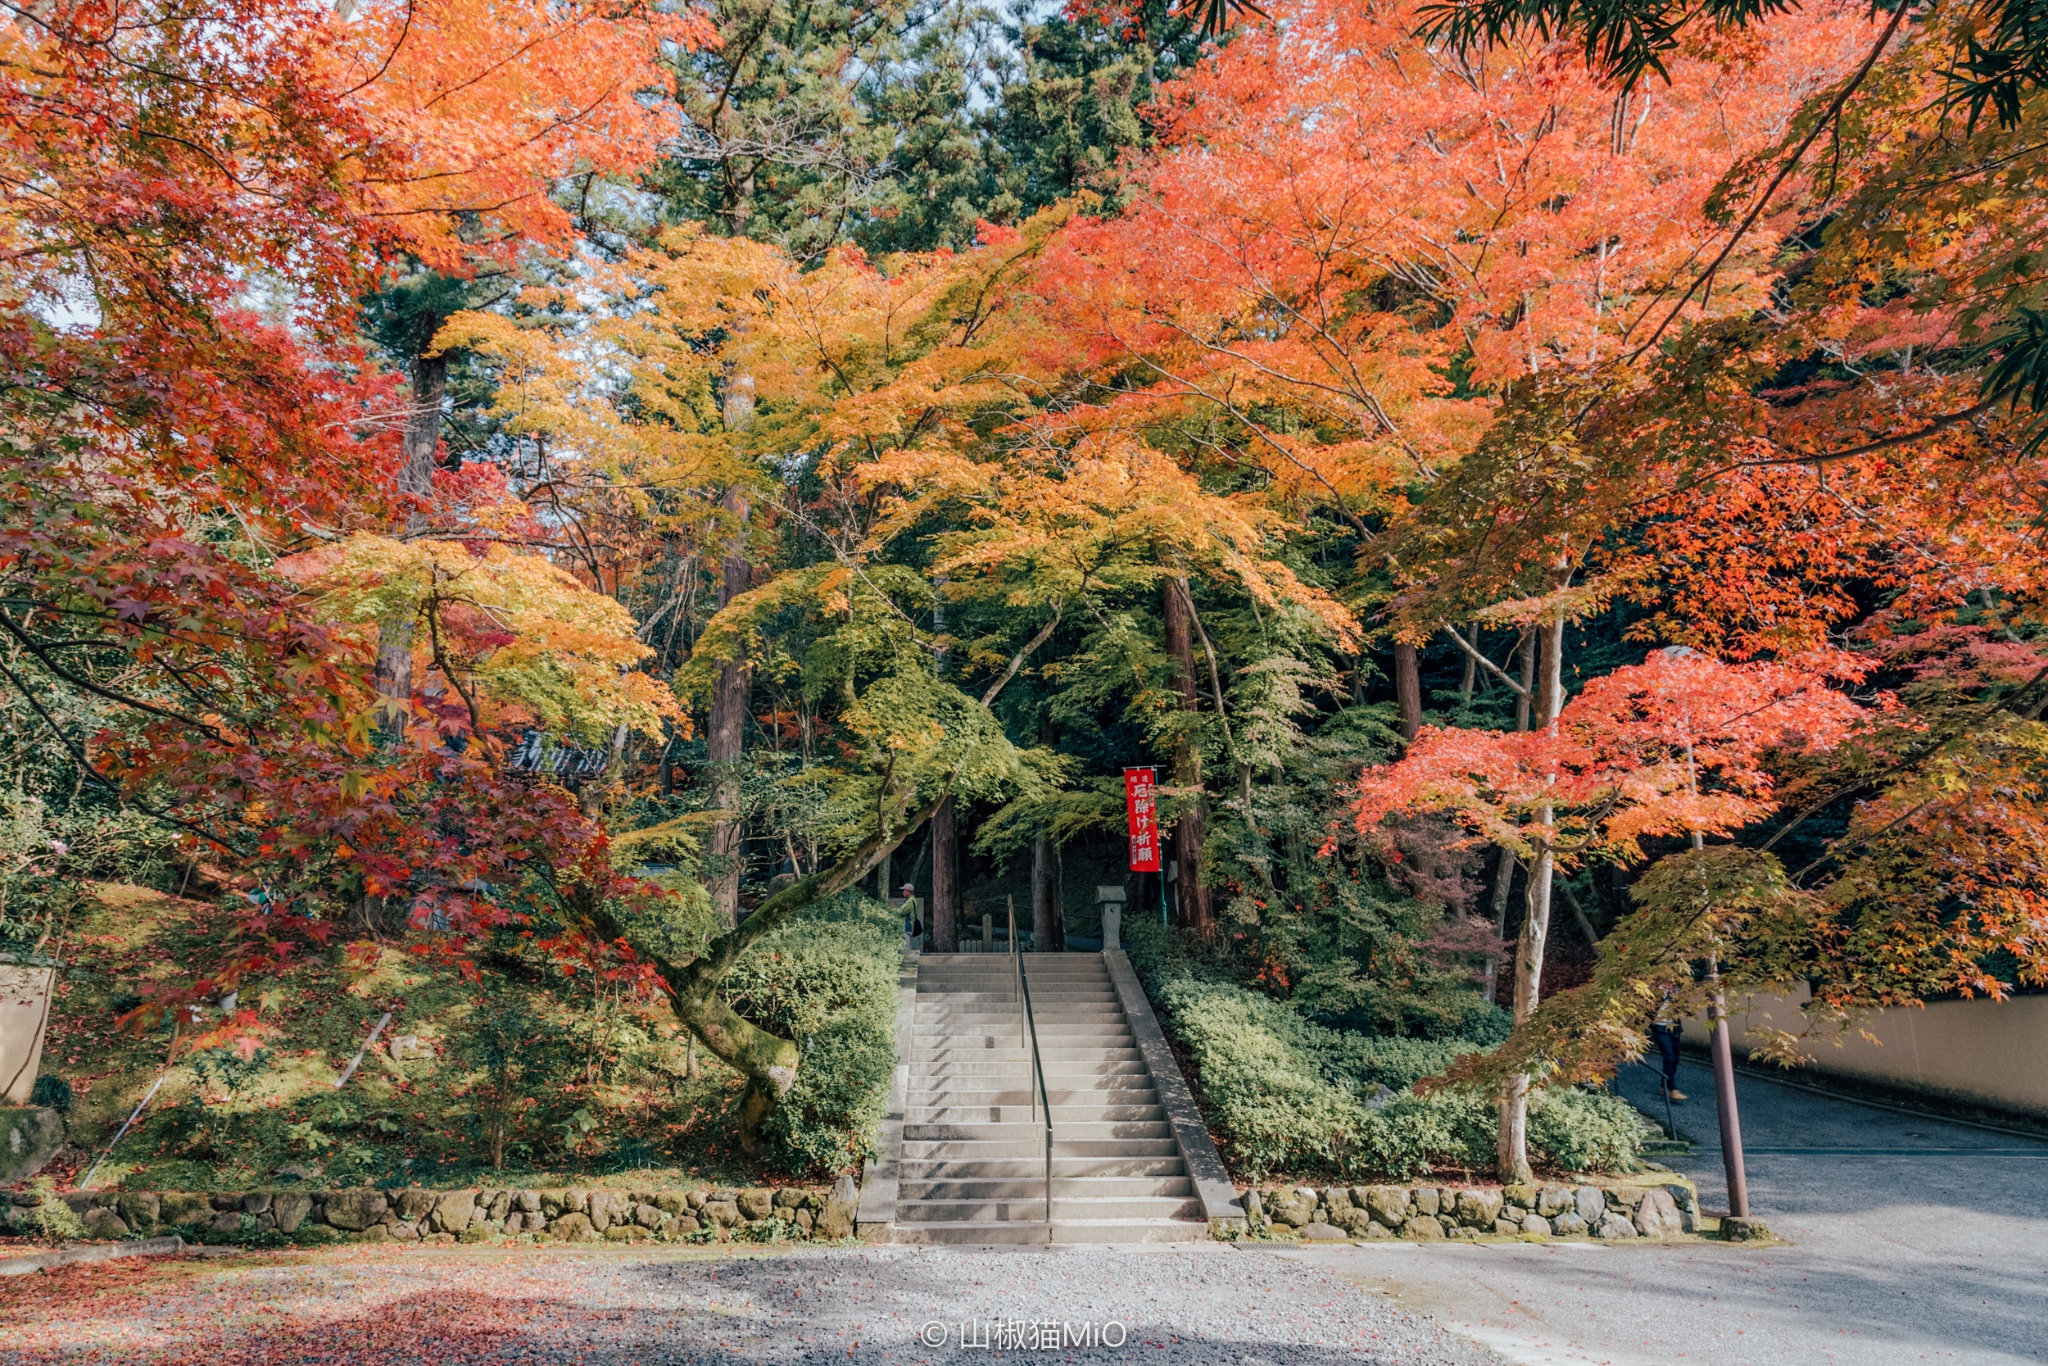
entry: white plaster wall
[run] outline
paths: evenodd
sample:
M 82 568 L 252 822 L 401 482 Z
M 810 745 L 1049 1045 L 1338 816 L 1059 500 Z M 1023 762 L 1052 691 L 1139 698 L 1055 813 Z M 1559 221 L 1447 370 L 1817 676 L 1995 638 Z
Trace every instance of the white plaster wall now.
M 1883 1010 L 1864 1020 L 1861 1029 L 1877 1039 L 1873 1042 L 1854 1029 L 1839 1036 L 1816 1033 L 1807 1042 L 1812 1071 L 1916 1090 L 2048 1118 L 2048 995 L 2029 995 L 1998 1002 L 1984 999 L 1937 1001 L 1923 1007 Z M 1798 1032 L 1803 1026 L 1798 1006 L 1807 998 L 1803 988 L 1796 997 L 1758 996 L 1735 1004 L 1733 1045 L 1737 1054 L 1746 1054 L 1751 1041 L 1744 1037 L 1752 1027 L 1776 1027 Z M 1708 1041 L 1703 1018 L 1685 1022 L 1686 1040 L 1703 1045 Z

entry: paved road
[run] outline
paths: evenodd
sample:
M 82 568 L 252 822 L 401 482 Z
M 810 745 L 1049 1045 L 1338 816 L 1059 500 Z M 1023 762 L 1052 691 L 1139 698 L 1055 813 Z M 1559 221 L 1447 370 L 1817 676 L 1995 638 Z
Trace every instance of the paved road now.
M 1753 1209 L 1791 1244 L 1759 1251 L 1720 1245 L 1637 1247 L 1380 1244 L 1264 1253 L 1323 1267 L 1447 1323 L 1518 1362 L 1667 1366 L 1882 1366 L 1922 1361 L 1997 1366 L 2048 1361 L 2048 1143 L 1833 1100 L 1746 1076 L 1738 1080 Z M 1692 1099 L 1675 1109 L 1679 1130 L 1704 1144 L 1696 1155 L 1672 1162 L 1697 1181 L 1707 1209 L 1726 1208 L 1710 1074 L 1688 1061 L 1679 1083 Z M 1654 1103 L 1654 1077 L 1643 1068 L 1628 1068 L 1620 1082 L 1623 1093 L 1647 1109 Z

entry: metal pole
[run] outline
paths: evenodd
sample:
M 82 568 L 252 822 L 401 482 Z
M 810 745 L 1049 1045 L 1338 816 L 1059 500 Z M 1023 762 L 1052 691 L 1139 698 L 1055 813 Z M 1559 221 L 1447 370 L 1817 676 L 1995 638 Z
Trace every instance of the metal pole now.
M 1715 1079 L 1720 1133 L 1731 1217 L 1746 1218 L 1750 1213 L 1732 1054 L 1731 1030 L 1724 993 L 1720 990 L 1717 960 L 1710 960 L 1709 974 L 1714 986 L 1710 1016 L 1710 1043 Z
M 1052 1174 L 1053 1160 L 1053 1139 L 1050 1125 L 1048 1108 L 1048 1120 L 1045 1130 L 1045 1206 L 1048 1243 L 1053 1242 L 1053 1222 L 1051 1212 L 1053 1193 L 1053 1178 Z
M 372 1046 L 391 1019 L 394 1012 L 387 1010 L 382 1015 L 370 1033 L 364 1044 L 356 1053 L 341 1075 L 333 1084 L 335 1089 L 341 1089 L 355 1073 L 364 1057 L 368 1047 Z
M 78 1189 L 82 1191 L 89 1190 L 93 1179 L 101 1166 L 131 1127 L 161 1086 L 168 1074 L 167 1067 L 138 1104 L 80 1183 Z

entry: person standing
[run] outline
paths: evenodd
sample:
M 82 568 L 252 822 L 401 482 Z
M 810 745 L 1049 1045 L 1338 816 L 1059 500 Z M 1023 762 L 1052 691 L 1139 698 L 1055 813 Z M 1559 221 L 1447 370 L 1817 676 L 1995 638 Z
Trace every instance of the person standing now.
M 906 939 L 920 946 L 925 930 L 921 917 L 921 902 L 915 895 L 915 885 L 907 882 L 900 888 L 902 899 L 897 905 L 904 917 Z
M 1651 1027 L 1651 1035 L 1660 1055 L 1663 1087 L 1666 1097 L 1673 1102 L 1684 1102 L 1688 1097 L 1676 1087 L 1680 1057 L 1681 1025 L 1674 1017 L 1673 992 L 1667 987 Z

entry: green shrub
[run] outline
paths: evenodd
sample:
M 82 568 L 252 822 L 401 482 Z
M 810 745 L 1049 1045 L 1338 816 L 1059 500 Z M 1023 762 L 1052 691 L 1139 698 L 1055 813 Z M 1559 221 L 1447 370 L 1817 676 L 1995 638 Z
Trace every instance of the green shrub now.
M 1467 1090 L 1418 1095 L 1409 1088 L 1421 1078 L 1439 1073 L 1474 1043 L 1374 1038 L 1331 1030 L 1303 1018 L 1289 1003 L 1224 981 L 1169 979 L 1155 995 L 1170 1028 L 1195 1057 L 1207 1112 L 1241 1175 L 1334 1173 L 1350 1179 L 1398 1179 L 1421 1175 L 1442 1166 L 1484 1170 L 1493 1163 L 1497 1117 L 1492 1097 Z M 1567 1090 L 1539 1092 L 1531 1107 L 1531 1145 L 1570 1171 L 1627 1169 L 1636 1153 L 1642 1130 L 1630 1107 L 1613 1097 Z M 1367 1102 L 1382 1084 L 1397 1094 L 1378 1107 Z
M 756 1243 L 779 1243 L 802 1237 L 804 1232 L 798 1225 L 777 1215 L 768 1219 L 751 1222 L 736 1230 L 734 1234 L 734 1241 Z
M 563 1030 L 538 997 L 497 983 L 479 994 L 450 1036 L 450 1061 L 462 1069 L 456 1084 L 472 1136 L 474 1158 L 494 1170 L 503 1169 L 510 1151 L 530 1148 L 546 1124 L 561 1119 L 548 1099 L 561 1097 L 578 1061 Z
M 86 1230 L 82 1221 L 56 1192 L 56 1183 L 52 1177 L 38 1177 L 29 1183 L 29 1192 L 38 1202 L 33 1205 L 13 1211 L 18 1227 L 41 1242 L 54 1246 L 84 1238 Z
M 1298 1045 L 1303 1030 L 1314 1030 L 1281 1002 L 1225 984 L 1184 979 L 1168 981 L 1158 998 L 1177 1035 L 1193 1053 L 1209 1112 L 1242 1172 L 1254 1178 L 1276 1169 L 1292 1171 L 1342 1166 L 1340 1151 L 1347 1139 L 1363 1132 L 1369 1112 L 1349 1089 L 1331 1083 L 1312 1051 Z
M 1380 1085 L 1396 1091 L 1407 1090 L 1424 1078 L 1442 1074 L 1460 1055 L 1478 1050 L 1479 1044 L 1463 1040 L 1447 1041 L 1365 1037 L 1346 1035 L 1338 1049 L 1333 1050 L 1332 1063 L 1367 1093 Z
M 1539 1092 L 1532 1100 L 1529 1119 L 1529 1142 L 1563 1169 L 1578 1172 L 1632 1170 L 1645 1133 L 1641 1117 L 1628 1103 L 1610 1094 L 1563 1088 Z
M 810 907 L 763 938 L 726 979 L 724 993 L 736 1011 L 760 1026 L 797 1041 L 805 1059 L 791 1088 L 765 1122 L 764 1132 L 776 1146 L 779 1165 L 792 1174 L 844 1170 L 872 1154 L 895 1066 L 894 1037 L 902 937 L 897 915 L 882 903 L 853 892 Z
M 702 953 L 710 938 L 723 929 L 712 906 L 709 893 L 695 877 L 683 872 L 653 874 L 643 880 L 660 889 L 663 895 L 620 899 L 612 906 L 626 926 L 628 940 L 640 948 L 679 963 L 688 963 Z

